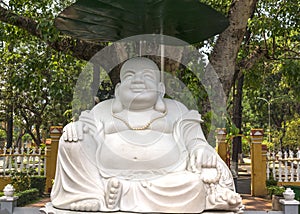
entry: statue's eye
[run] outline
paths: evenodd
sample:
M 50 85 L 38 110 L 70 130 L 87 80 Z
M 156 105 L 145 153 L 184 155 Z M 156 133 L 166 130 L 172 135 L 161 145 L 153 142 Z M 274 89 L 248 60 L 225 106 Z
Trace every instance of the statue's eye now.
M 123 79 L 131 79 L 134 75 L 132 72 L 128 71 L 123 77 Z
M 146 75 L 143 76 L 147 79 L 154 80 L 154 77 L 151 75 L 146 74 Z
M 152 72 L 145 72 L 143 76 L 145 77 L 143 78 L 154 80 L 155 78 Z

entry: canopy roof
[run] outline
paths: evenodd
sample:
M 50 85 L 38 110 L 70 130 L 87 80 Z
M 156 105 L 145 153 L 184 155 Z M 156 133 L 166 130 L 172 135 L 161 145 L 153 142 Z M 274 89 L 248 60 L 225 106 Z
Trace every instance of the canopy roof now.
M 121 39 L 136 35 L 147 34 L 161 34 L 175 37 L 191 44 L 197 43 L 222 32 L 228 25 L 228 20 L 222 15 L 210 7 L 196 0 L 79 0 L 61 12 L 55 20 L 56 27 L 62 32 L 70 36 L 81 39 L 99 42 L 117 41 Z

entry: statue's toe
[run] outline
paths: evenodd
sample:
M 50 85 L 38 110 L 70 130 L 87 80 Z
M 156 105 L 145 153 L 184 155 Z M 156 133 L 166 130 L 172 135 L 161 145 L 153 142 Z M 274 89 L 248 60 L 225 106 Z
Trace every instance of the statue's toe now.
M 113 178 L 109 180 L 107 185 L 106 200 L 107 207 L 110 209 L 115 209 L 117 206 L 119 202 L 121 194 L 122 189 L 121 184 L 118 179 L 114 178 Z
M 77 202 L 75 202 L 70 205 L 70 209 L 72 210 L 79 211 L 100 211 L 101 205 L 100 206 L 100 201 L 95 199 L 90 199 L 92 200 L 85 200 Z

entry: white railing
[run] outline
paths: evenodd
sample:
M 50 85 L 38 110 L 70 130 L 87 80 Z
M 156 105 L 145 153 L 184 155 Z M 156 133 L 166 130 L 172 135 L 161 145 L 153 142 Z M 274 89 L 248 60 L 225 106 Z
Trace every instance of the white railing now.
M 23 148 L 12 148 L 8 149 L 6 148 L 0 149 L 0 176 L 8 176 L 14 171 L 15 171 L 21 172 L 25 170 L 30 170 L 35 173 L 34 174 L 42 176 L 46 176 L 46 162 L 47 148 L 44 149 L 40 148 L 25 148 L 21 147 Z
M 278 153 L 272 152 L 267 152 L 267 179 L 273 178 L 275 180 L 279 182 L 300 182 L 300 150 L 298 150 L 296 154 L 291 150 L 288 152 L 285 151 L 283 154 L 280 150 Z

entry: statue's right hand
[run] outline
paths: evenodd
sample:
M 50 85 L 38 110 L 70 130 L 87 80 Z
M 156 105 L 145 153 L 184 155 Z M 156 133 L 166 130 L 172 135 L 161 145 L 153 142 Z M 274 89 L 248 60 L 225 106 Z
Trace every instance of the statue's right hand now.
M 67 142 L 78 142 L 78 141 L 83 139 L 83 134 L 85 126 L 81 121 L 75 121 L 77 122 L 72 122 L 66 125 L 63 129 L 63 134 L 62 136 L 64 141 Z

